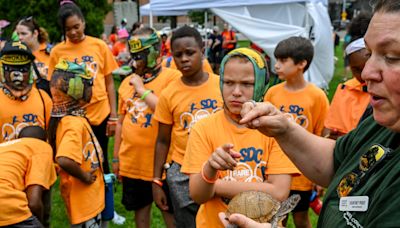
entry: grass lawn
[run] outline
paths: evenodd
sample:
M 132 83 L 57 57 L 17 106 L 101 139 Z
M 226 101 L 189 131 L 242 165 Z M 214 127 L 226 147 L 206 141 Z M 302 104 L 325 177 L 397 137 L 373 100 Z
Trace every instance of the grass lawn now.
M 65 227 L 69 227 L 69 223 L 66 214 L 65 207 L 60 195 L 59 188 L 59 181 L 53 187 L 51 222 L 51 226 L 55 228 Z M 128 227 L 130 228 L 135 227 L 134 220 L 133 212 L 129 212 L 125 210 L 121 203 L 122 191 L 122 185 L 118 185 L 114 196 L 115 200 L 115 209 L 118 213 L 126 218 L 126 221 L 124 225 L 115 225 L 111 221 L 109 227 Z M 340 47 L 335 49 L 335 54 L 338 58 L 336 65 L 334 76 L 329 86 L 328 95 L 330 101 L 335 91 L 337 86 L 342 80 L 343 70 L 343 66 L 342 51 Z M 161 214 L 158 209 L 153 204 L 152 213 L 152 220 L 151 227 L 157 228 L 160 227 L 165 227 Z M 310 209 L 309 213 L 313 227 L 316 227 L 318 217 Z M 109 152 L 110 164 L 112 159 L 114 139 L 111 137 L 109 145 Z M 290 216 L 287 227 L 294 227 L 293 222 Z M 116 82 L 117 87 L 120 82 Z

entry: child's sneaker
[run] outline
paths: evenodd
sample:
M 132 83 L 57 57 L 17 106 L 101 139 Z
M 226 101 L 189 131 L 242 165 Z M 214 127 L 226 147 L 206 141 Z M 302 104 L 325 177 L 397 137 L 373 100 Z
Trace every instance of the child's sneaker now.
M 125 217 L 122 216 L 116 213 L 118 212 L 114 211 L 114 218 L 112 220 L 114 224 L 120 225 L 124 224 L 125 220 L 126 220 Z

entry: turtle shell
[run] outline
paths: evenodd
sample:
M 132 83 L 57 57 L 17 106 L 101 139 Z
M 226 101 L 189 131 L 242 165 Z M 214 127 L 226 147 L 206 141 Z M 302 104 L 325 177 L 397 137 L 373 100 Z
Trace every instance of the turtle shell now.
M 265 222 L 269 222 L 271 219 L 277 212 L 280 207 L 280 202 L 276 200 L 270 195 L 264 192 L 258 191 L 245 191 L 247 192 L 242 192 L 238 194 L 232 198 L 228 205 L 228 209 L 226 213 L 227 216 L 234 213 L 239 213 L 244 215 L 258 222 L 264 223 Z

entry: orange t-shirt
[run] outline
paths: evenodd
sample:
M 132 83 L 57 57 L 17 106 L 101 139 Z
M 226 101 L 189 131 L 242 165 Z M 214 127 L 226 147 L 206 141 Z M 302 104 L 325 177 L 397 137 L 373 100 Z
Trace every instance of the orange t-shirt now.
M 223 38 L 224 41 L 230 41 L 234 40 L 236 35 L 234 31 L 228 30 L 230 31 L 223 31 L 221 34 Z M 227 49 L 231 49 L 235 48 L 235 44 L 231 43 L 228 44 L 228 43 L 223 42 L 222 47 L 222 48 Z
M 109 41 L 113 44 L 115 44 L 117 40 L 118 37 L 117 34 L 110 34 L 109 37 Z
M 242 157 L 233 171 L 224 171 L 219 174 L 220 179 L 228 181 L 251 182 L 264 182 L 266 175 L 277 174 L 296 174 L 300 173 L 282 151 L 277 143 L 273 138 L 267 137 L 256 130 L 249 129 L 244 127 L 240 128 L 229 122 L 223 111 L 219 111 L 208 118 L 200 121 L 193 127 L 189 138 L 181 172 L 191 174 L 200 173 L 203 164 L 217 148 L 227 143 L 233 143 L 235 151 L 241 152 Z M 218 212 L 223 212 L 227 210 L 227 205 L 222 201 L 220 197 L 215 197 L 200 206 L 196 219 L 196 223 L 197 227 L 223 227 L 218 217 Z
M 95 182 L 89 185 L 72 176 L 61 168 L 59 173 L 60 177 L 60 189 L 62 197 L 64 201 L 71 224 L 78 224 L 93 218 L 103 210 L 105 205 L 105 188 L 102 176 L 103 174 L 99 166 L 100 164 L 97 158 L 96 151 L 89 133 L 89 128 L 93 137 L 94 143 L 97 149 L 100 160 L 103 161 L 103 156 L 101 148 L 88 122 L 84 117 L 72 116 L 65 116 L 60 121 L 56 133 L 56 146 L 57 150 L 56 157 L 66 157 L 74 161 L 79 164 L 82 170 L 87 172 L 94 168 L 98 168 L 96 172 L 97 178 Z
M 19 132 L 23 127 L 31 125 L 38 125 L 44 128 L 45 126 L 45 115 L 46 117 L 46 127 L 48 127 L 52 106 L 52 102 L 51 99 L 45 91 L 39 90 L 35 87 L 33 87 L 26 101 L 12 100 L 0 90 L 0 102 L 2 106 L 0 110 L 0 120 L 1 134 L 0 143 L 6 141 L 12 140 L 17 138 Z
M 188 86 L 183 83 L 181 79 L 175 80 L 165 89 L 162 92 L 155 110 L 154 118 L 161 123 L 172 125 L 171 140 L 169 152 L 172 160 L 179 164 L 182 164 L 184 154 L 186 149 L 186 145 L 190 129 L 195 123 L 201 119 L 209 116 L 209 115 L 222 107 L 223 103 L 219 86 L 219 76 L 210 73 L 208 80 L 199 86 Z
M 120 170 L 120 174 L 123 176 L 135 179 L 141 179 L 147 181 L 151 181 L 153 178 L 154 150 L 158 129 L 158 122 L 153 119 L 154 113 L 140 97 L 135 94 L 134 87 L 128 84 L 131 77 L 127 77 L 121 84 L 118 91 L 119 95 L 119 114 L 125 115 L 122 126 L 121 138 L 121 142 L 119 150 Z M 151 89 L 156 96 L 160 95 L 162 90 L 173 80 L 179 79 L 181 73 L 176 70 L 166 68 L 162 68 L 161 72 L 155 79 L 150 82 L 145 84 L 146 89 Z
M 87 107 L 87 115 L 92 125 L 98 125 L 110 114 L 110 106 L 106 89 L 105 76 L 110 75 L 118 66 L 111 52 L 106 43 L 102 40 L 94 37 L 87 36 L 82 42 L 76 44 L 72 43 L 68 40 L 66 42 L 62 42 L 56 45 L 52 50 L 50 55 L 49 70 L 49 78 L 51 78 L 55 66 L 59 61 L 61 59 L 66 59 L 70 61 L 85 62 L 94 79 L 94 81 L 91 101 Z
M 347 81 L 343 84 L 339 84 L 333 97 L 327 117 L 325 121 L 325 127 L 331 129 L 336 130 L 343 133 L 347 133 L 354 129 L 358 124 L 370 101 L 370 95 L 365 91 L 363 91 L 363 87 L 366 84 L 362 84 L 355 78 L 354 78 Z
M 0 144 L 0 226 L 5 226 L 15 224 L 23 221 L 29 218 L 32 214 L 28 206 L 28 200 L 25 190 L 31 185 L 39 185 L 47 189 L 56 181 L 56 174 L 53 161 L 52 149 L 49 144 L 41 140 L 33 138 L 22 138 Z
M 40 43 L 39 49 L 32 53 L 35 57 L 35 63 L 42 77 L 47 79 L 48 77 L 48 67 L 50 59 L 50 56 L 46 51 L 47 44 L 46 43 L 42 43 L 41 45 Z
M 206 58 L 205 57 L 202 61 L 202 66 L 203 72 L 208 72 L 206 73 L 214 74 L 212 68 L 210 64 Z M 177 67 L 172 56 L 171 57 L 165 58 L 163 59 L 162 64 L 163 67 L 167 67 L 168 63 L 169 60 L 167 59 L 171 58 L 169 63 L 169 67 L 167 68 L 177 69 Z
M 313 84 L 309 83 L 305 88 L 298 91 L 289 91 L 285 88 L 286 82 L 284 82 L 270 88 L 265 97 L 264 101 L 268 101 L 277 107 L 280 111 L 291 114 L 292 118 L 300 125 L 308 131 L 316 135 L 321 135 L 324 127 L 324 121 L 327 115 L 329 107 L 329 102 L 324 92 Z M 303 175 L 292 178 L 291 190 L 307 191 L 312 190 L 312 182 Z
M 127 51 L 127 47 L 126 43 L 124 43 L 117 41 L 119 42 L 117 42 L 113 45 L 112 52 L 114 56 L 119 56 L 117 55 L 121 52 L 125 52 Z

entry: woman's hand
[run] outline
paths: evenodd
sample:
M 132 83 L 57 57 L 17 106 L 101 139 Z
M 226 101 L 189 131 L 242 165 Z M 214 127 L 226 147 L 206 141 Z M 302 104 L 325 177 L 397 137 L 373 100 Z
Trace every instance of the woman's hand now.
M 223 224 L 226 227 L 230 227 L 249 228 L 271 228 L 271 224 L 267 223 L 259 223 L 249 218 L 244 215 L 240 214 L 233 214 L 228 217 L 226 215 L 224 212 L 220 212 L 219 215 L 220 220 Z M 232 225 L 233 223 L 233 227 Z

